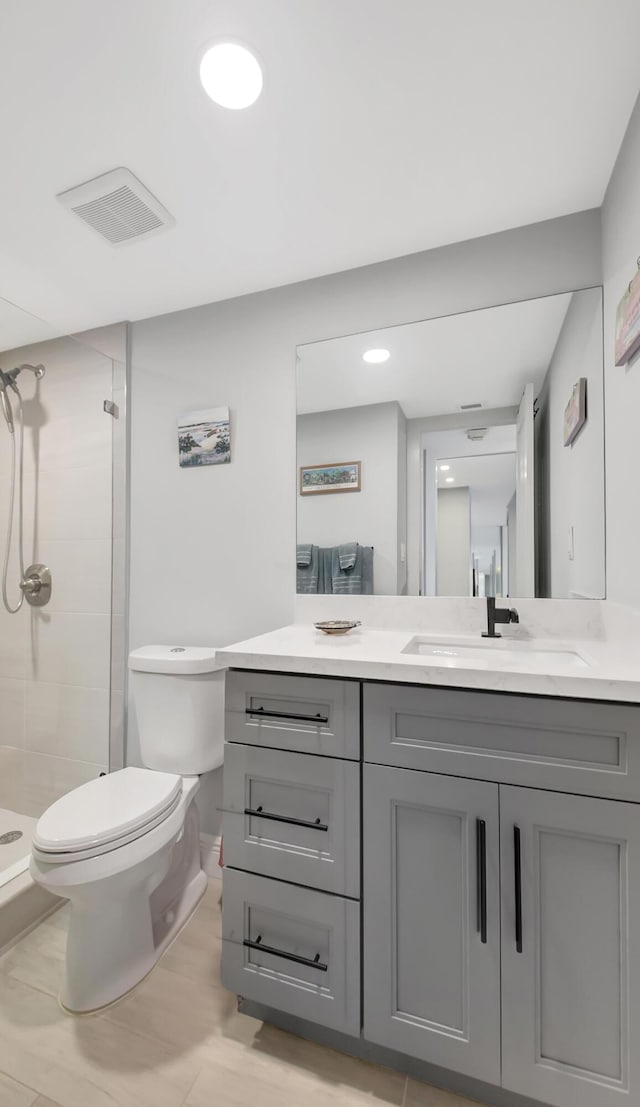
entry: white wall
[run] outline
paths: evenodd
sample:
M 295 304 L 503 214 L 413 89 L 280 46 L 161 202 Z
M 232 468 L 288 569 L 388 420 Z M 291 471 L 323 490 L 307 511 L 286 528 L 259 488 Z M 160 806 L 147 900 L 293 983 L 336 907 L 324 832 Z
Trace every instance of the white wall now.
M 470 495 L 467 487 L 452 489 L 439 489 L 437 495 L 436 583 L 436 595 L 441 596 L 466 596 L 470 594 L 471 576 L 471 548 Z
M 544 452 L 544 485 L 535 495 L 544 499 L 544 552 L 548 567 L 545 594 L 553 598 L 566 598 L 574 595 L 598 599 L 605 596 L 605 520 L 604 425 L 602 362 L 602 289 L 596 288 L 581 291 L 572 297 L 548 372 L 538 398 L 539 406 L 536 427 Z M 574 385 L 581 376 L 587 379 L 587 422 L 572 445 L 564 447 L 564 412 Z M 574 532 L 574 560 L 569 559 L 569 527 Z
M 291 553 L 296 540 L 295 347 L 301 343 L 585 287 L 600 282 L 600 214 L 594 210 L 283 288 L 134 323 L 132 329 L 131 569 L 130 645 L 176 641 L 198 644 L 227 644 L 289 622 L 294 617 L 295 565 Z M 229 404 L 232 418 L 232 464 L 194 470 L 178 468 L 176 422 L 179 412 L 213 404 Z M 204 804 L 206 829 L 216 829 L 215 813 Z M 130 727 L 129 757 L 137 760 L 136 734 Z
M 606 431 L 607 565 L 607 598 L 640 607 L 640 497 L 638 475 L 638 418 L 640 410 L 640 356 L 623 367 L 615 367 L 613 355 L 616 307 L 637 269 L 637 261 L 640 251 L 640 98 L 635 107 L 605 198 L 602 211 L 603 270 L 604 282 L 604 355 Z
M 327 547 L 351 541 L 374 547 L 374 593 L 382 595 L 396 594 L 398 583 L 398 472 L 399 432 L 398 405 L 394 402 L 297 415 L 297 467 L 344 461 L 361 461 L 361 492 L 311 495 L 297 497 L 297 540 Z

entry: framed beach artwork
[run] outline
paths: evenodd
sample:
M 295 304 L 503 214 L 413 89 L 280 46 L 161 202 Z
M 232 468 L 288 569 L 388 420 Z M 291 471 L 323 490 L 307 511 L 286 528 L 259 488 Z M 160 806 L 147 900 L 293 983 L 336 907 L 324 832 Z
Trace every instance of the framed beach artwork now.
M 640 272 L 638 272 L 631 281 L 617 308 L 615 336 L 615 366 L 625 365 L 640 349 Z M 640 270 L 640 258 L 638 264 Z
M 586 378 L 580 378 L 573 387 L 571 397 L 565 409 L 564 416 L 564 445 L 568 446 L 573 443 L 586 421 L 586 389 L 587 383 Z
M 181 416 L 178 421 L 179 467 L 196 467 L 229 463 L 231 459 L 229 407 L 219 407 L 188 412 Z
M 355 492 L 361 491 L 361 461 L 338 463 L 326 465 L 300 467 L 300 496 L 332 493 Z

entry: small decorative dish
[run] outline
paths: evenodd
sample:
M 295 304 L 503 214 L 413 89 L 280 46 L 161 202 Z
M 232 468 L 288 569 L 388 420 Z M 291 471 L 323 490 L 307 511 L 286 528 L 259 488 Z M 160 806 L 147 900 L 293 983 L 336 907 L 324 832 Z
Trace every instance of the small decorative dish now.
M 348 633 L 356 627 L 361 625 L 360 621 L 340 620 L 329 620 L 313 623 L 316 629 L 326 634 L 333 635 L 343 635 Z

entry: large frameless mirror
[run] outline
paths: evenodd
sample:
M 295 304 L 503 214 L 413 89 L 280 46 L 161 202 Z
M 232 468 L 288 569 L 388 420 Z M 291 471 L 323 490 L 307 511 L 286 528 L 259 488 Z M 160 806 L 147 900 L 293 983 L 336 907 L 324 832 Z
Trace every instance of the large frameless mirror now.
M 604 437 L 602 289 L 597 287 L 303 345 L 297 349 L 297 517 L 296 588 L 302 594 L 347 594 L 599 598 L 605 595 Z

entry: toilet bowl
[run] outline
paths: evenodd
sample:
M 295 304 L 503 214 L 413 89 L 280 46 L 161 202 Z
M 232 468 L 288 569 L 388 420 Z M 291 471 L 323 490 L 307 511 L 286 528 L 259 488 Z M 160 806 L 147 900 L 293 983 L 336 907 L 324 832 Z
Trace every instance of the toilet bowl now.
M 54 894 L 69 900 L 71 906 L 64 980 L 59 994 L 62 1005 L 72 1013 L 88 1013 L 115 1002 L 148 974 L 189 917 L 207 887 L 207 878 L 201 867 L 199 821 L 195 798 L 199 785 L 199 774 L 222 763 L 222 673 L 214 661 L 214 652 L 177 647 L 148 647 L 131 655 L 132 681 L 132 691 L 146 768 L 129 767 L 88 782 L 55 802 L 38 821 L 33 840 L 30 870 L 35 882 Z M 154 738 L 147 725 L 158 721 L 158 710 L 162 715 L 162 725 Z M 162 680 L 145 681 L 146 676 L 160 672 Z M 154 766 L 157 747 L 163 768 Z M 184 764 L 184 775 L 176 769 Z

